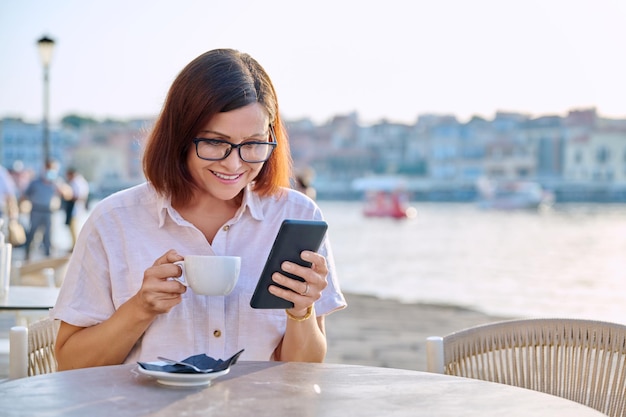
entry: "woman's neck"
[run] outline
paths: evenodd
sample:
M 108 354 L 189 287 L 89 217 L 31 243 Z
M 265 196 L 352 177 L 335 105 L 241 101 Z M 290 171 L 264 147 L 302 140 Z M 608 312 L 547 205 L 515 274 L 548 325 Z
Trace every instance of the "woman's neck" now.
M 218 230 L 229 220 L 232 219 L 242 203 L 243 193 L 231 200 L 224 201 L 212 198 L 197 198 L 180 207 L 174 207 L 184 219 L 190 222 L 204 234 L 208 242 L 211 244 Z

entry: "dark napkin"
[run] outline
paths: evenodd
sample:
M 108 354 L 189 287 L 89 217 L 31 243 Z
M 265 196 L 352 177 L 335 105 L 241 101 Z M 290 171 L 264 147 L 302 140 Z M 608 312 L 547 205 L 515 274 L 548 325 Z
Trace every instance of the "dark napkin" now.
M 194 355 L 182 360 L 182 362 L 187 362 L 201 369 L 212 369 L 212 371 L 206 373 L 208 374 L 222 371 L 227 369 L 236 363 L 239 357 L 244 352 L 244 348 L 226 360 L 219 359 L 215 359 L 204 354 Z M 157 365 L 157 364 L 151 362 L 136 362 L 144 369 L 154 371 L 173 373 L 188 373 L 195 374 L 200 373 L 187 366 L 178 364 Z

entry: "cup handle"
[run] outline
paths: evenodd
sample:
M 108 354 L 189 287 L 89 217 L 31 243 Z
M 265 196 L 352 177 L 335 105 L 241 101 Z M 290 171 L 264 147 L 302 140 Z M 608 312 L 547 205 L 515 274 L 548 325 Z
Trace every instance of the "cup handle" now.
M 184 277 L 184 261 L 178 261 L 174 262 L 174 264 L 180 267 L 182 272 L 182 275 L 179 277 L 172 277 L 169 279 L 175 280 L 179 282 L 186 287 L 188 287 L 188 285 Z

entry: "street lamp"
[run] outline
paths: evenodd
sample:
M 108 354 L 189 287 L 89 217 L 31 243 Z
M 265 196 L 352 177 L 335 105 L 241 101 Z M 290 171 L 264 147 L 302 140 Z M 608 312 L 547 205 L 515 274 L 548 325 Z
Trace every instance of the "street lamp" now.
M 43 121 L 43 135 L 44 157 L 44 161 L 47 162 L 50 160 L 50 149 L 49 126 L 49 68 L 55 43 L 54 40 L 44 35 L 42 38 L 37 41 L 40 56 L 43 66 L 44 74 L 43 72 L 44 91 L 43 110 L 44 108 Z

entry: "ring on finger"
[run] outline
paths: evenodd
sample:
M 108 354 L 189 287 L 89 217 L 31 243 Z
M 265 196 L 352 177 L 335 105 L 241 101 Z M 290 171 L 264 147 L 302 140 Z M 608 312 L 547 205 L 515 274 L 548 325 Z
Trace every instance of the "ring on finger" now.
M 303 296 L 307 294 L 309 290 L 309 284 L 307 283 L 305 283 L 306 286 L 304 292 L 303 292 L 299 295 L 303 295 Z

